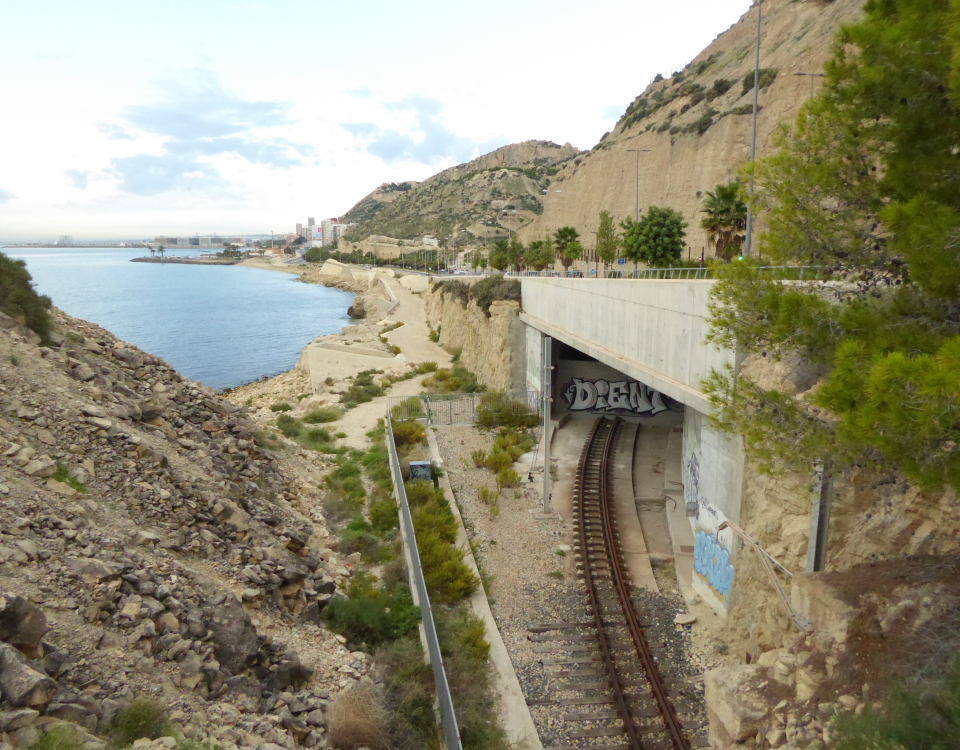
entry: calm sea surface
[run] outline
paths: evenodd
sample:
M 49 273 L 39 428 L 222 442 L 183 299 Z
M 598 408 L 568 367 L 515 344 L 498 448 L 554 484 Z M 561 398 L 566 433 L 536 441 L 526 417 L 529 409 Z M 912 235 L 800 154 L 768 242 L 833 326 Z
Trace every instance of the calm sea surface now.
M 99 324 L 120 338 L 164 359 L 186 376 L 218 389 L 240 385 L 264 375 L 274 375 L 294 367 L 302 348 L 318 335 L 336 332 L 349 322 L 346 314 L 352 295 L 335 289 L 301 283 L 291 274 L 235 266 L 211 267 L 187 265 L 131 263 L 129 259 L 144 255 L 144 250 L 83 248 L 67 249 L 2 248 L 7 256 L 24 260 L 39 292 L 50 296 L 55 305 L 71 315 Z

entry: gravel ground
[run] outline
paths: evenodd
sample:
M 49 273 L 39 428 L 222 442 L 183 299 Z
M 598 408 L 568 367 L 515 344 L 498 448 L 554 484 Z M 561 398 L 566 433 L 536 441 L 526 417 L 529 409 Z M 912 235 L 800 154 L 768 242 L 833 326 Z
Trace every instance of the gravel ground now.
M 615 722 L 566 722 L 563 717 L 568 712 L 592 712 L 610 708 L 602 705 L 572 706 L 538 705 L 536 701 L 610 694 L 600 690 L 560 691 L 563 685 L 573 682 L 591 682 L 598 678 L 560 678 L 558 672 L 588 669 L 594 664 L 564 666 L 544 665 L 544 660 L 586 656 L 561 650 L 554 653 L 535 650 L 551 645 L 566 646 L 563 641 L 531 642 L 529 628 L 537 623 L 584 622 L 590 619 L 582 587 L 575 575 L 575 562 L 572 553 L 561 554 L 559 549 L 571 535 L 569 525 L 560 521 L 536 520 L 533 513 L 540 507 L 539 487 L 523 484 L 500 493 L 497 515 L 477 497 L 481 485 L 495 491 L 495 479 L 489 470 L 475 468 L 470 457 L 471 451 L 491 448 L 494 436 L 463 425 L 435 429 L 444 464 L 475 549 L 476 558 L 485 576 L 493 579 L 486 589 L 490 603 L 544 747 L 568 745 L 586 748 L 618 741 L 613 737 L 573 739 L 571 733 L 584 729 L 610 726 Z M 683 681 L 701 670 L 689 660 L 690 628 L 673 624 L 674 615 L 685 610 L 681 597 L 635 589 L 633 593 L 644 622 L 650 622 L 647 634 L 664 675 Z M 695 709 L 683 717 L 703 721 L 702 680 L 680 688 L 676 697 Z M 594 632 L 589 628 L 562 632 L 571 635 Z

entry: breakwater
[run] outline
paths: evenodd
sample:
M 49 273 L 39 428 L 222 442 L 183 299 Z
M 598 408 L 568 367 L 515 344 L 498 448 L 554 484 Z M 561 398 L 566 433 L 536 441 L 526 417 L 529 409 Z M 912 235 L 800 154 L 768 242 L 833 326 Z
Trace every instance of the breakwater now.
M 165 258 L 149 257 L 139 257 L 130 259 L 133 262 L 169 264 L 219 265 L 229 266 L 235 265 L 241 261 L 227 258 L 200 258 L 178 257 Z

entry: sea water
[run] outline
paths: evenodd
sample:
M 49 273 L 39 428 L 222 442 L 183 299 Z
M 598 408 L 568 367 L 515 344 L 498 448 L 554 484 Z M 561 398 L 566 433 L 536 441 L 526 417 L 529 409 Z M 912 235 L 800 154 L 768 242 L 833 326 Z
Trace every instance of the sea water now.
M 236 266 L 134 263 L 130 259 L 144 255 L 143 249 L 117 248 L 9 248 L 1 248 L 7 256 L 24 260 L 39 292 L 48 295 L 56 306 L 71 315 L 98 324 L 120 338 L 165 360 L 187 377 L 218 389 L 236 386 L 293 368 L 303 347 L 318 335 L 333 333 L 349 323 L 346 312 L 353 296 L 343 291 L 299 282 L 293 274 Z

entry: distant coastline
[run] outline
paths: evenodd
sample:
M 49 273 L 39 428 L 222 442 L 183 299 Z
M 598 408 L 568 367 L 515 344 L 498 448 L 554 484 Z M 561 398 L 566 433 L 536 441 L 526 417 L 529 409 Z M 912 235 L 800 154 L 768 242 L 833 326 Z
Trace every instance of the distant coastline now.
M 170 264 L 185 264 L 208 265 L 236 265 L 239 261 L 235 259 L 213 258 L 199 258 L 177 257 L 164 258 L 150 257 L 140 257 L 136 258 L 132 258 L 131 262 Z

